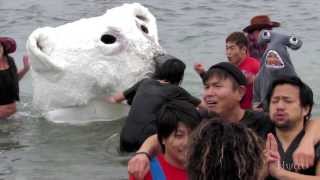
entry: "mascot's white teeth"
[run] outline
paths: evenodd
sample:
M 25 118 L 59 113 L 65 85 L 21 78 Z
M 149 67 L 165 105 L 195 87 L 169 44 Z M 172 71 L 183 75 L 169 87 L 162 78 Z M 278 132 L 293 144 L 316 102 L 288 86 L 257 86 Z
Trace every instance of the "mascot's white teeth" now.
M 280 68 L 284 68 L 284 63 L 282 59 L 278 53 L 278 52 L 273 50 L 269 50 L 266 55 L 266 60 L 265 62 L 267 67 L 270 68 L 276 68 L 276 69 Z

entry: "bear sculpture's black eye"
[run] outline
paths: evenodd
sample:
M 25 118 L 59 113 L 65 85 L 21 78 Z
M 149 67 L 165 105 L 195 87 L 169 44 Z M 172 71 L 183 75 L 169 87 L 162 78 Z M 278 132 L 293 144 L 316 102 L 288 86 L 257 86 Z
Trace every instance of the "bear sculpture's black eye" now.
M 115 36 L 109 34 L 105 34 L 101 36 L 101 41 L 106 44 L 111 44 L 115 43 L 117 39 L 116 38 Z

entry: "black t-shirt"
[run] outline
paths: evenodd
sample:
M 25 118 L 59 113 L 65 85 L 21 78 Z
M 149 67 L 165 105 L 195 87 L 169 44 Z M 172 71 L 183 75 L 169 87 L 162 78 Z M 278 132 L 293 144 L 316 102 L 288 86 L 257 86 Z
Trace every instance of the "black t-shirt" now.
M 251 129 L 264 139 L 266 139 L 267 135 L 267 133 L 271 131 L 273 126 L 272 127 L 272 123 L 269 117 L 266 113 L 262 112 L 255 111 L 249 110 L 245 110 L 245 113 L 241 120 L 238 122 L 246 126 Z M 200 115 L 201 115 L 203 119 L 209 119 L 218 116 L 218 115 L 213 113 L 211 114 L 204 110 L 205 111 L 200 111 Z
M 296 136 L 288 147 L 286 151 L 286 153 L 284 150 L 280 141 L 277 137 L 274 129 L 273 128 L 272 132 L 275 136 L 278 144 L 278 150 L 281 158 L 280 163 L 281 167 L 289 171 L 294 172 L 301 174 L 308 175 L 315 175 L 316 173 L 316 167 L 317 163 L 320 161 L 320 144 L 317 144 L 315 147 L 315 154 L 314 165 L 311 167 L 307 169 L 304 169 L 296 170 L 293 162 L 293 154 L 298 147 L 303 137 L 304 137 L 305 131 L 303 130 Z M 276 179 L 270 176 L 265 179 L 269 180 L 274 180 Z
M 133 151 L 137 150 L 146 138 L 156 133 L 156 122 L 155 124 L 157 113 L 158 111 L 165 102 L 171 99 L 185 100 L 191 103 L 195 106 L 199 105 L 201 101 L 199 99 L 192 96 L 185 90 L 179 86 L 167 83 L 161 83 L 157 80 L 151 79 L 144 79 L 133 86 L 124 92 L 124 95 L 128 101 L 128 104 L 131 104 L 131 108 L 122 130 L 120 137 L 120 149 L 124 151 Z
M 244 115 L 240 122 L 240 123 L 244 124 L 248 127 L 255 131 L 258 135 L 264 139 L 266 139 L 267 135 L 272 129 L 273 126 L 271 121 L 268 115 L 264 112 L 259 112 L 250 110 L 246 110 Z
M 12 103 L 19 100 L 19 87 L 18 80 L 17 69 L 15 64 L 13 60 L 10 56 L 7 56 L 7 57 L 9 68 L 5 70 L 0 70 L 0 105 L 4 105 Z

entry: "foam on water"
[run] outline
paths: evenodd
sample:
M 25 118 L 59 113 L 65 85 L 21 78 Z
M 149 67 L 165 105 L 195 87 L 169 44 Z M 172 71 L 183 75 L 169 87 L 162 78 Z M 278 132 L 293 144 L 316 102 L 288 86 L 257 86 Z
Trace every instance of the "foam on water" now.
M 122 117 L 128 113 L 129 107 L 128 105 L 122 104 L 111 104 L 101 100 L 95 100 L 91 101 L 85 105 L 77 107 L 68 107 L 60 109 L 57 109 L 49 111 L 44 114 L 45 118 L 53 122 L 58 123 L 64 123 L 80 125 L 80 124 L 84 124 L 96 121 L 112 121 L 121 119 Z

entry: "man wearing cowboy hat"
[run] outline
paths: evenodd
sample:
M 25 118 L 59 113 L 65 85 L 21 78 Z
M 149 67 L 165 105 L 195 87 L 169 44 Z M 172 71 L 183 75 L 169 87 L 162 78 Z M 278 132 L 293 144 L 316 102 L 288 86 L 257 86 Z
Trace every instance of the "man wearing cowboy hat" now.
M 266 47 L 264 46 L 260 46 L 257 41 L 260 31 L 264 29 L 268 29 L 270 30 L 275 27 L 280 27 L 280 23 L 279 22 L 271 21 L 268 15 L 257 15 L 252 18 L 249 25 L 245 28 L 242 30 L 247 33 L 247 37 L 249 41 L 249 52 L 250 56 L 255 58 L 257 59 L 261 59 L 262 56 Z
M 19 81 L 28 71 L 30 67 L 29 62 L 28 56 L 25 55 L 23 58 L 23 62 L 24 66 L 21 70 L 18 71 L 13 58 L 7 54 L 15 52 L 16 48 L 16 43 L 14 39 L 7 37 L 0 37 L 0 120 L 8 117 L 16 112 L 16 103 L 19 99 Z

